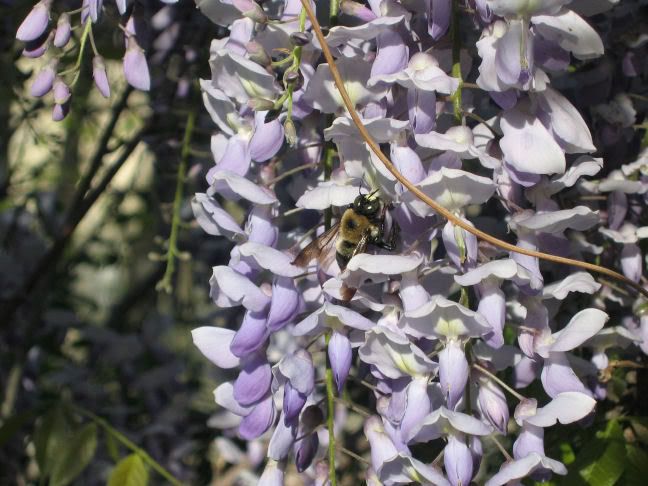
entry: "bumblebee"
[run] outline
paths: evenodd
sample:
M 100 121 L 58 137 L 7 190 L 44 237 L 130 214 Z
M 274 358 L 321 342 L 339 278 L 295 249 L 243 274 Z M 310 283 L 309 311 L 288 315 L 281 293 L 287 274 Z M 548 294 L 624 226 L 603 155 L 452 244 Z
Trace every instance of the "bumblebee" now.
M 344 212 L 339 221 L 304 248 L 296 257 L 293 264 L 299 266 L 306 267 L 313 259 L 317 259 L 322 268 L 327 268 L 332 261 L 326 260 L 331 256 L 333 245 L 335 249 L 335 258 L 341 271 L 344 271 L 349 261 L 356 255 L 364 252 L 369 244 L 390 251 L 395 250 L 398 228 L 394 222 L 390 231 L 389 239 L 385 241 L 385 217 L 388 206 L 376 195 L 377 191 L 368 194 L 360 194 Z M 343 300 L 351 300 L 356 290 L 343 287 L 342 292 Z

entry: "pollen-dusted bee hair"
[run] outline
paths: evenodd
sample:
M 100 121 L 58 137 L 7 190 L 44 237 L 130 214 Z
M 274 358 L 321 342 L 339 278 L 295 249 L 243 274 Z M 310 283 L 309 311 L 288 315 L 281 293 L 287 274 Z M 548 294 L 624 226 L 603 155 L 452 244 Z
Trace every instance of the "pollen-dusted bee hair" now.
M 375 192 L 368 194 L 360 194 L 344 212 L 338 222 L 304 248 L 295 259 L 293 264 L 304 267 L 313 259 L 317 259 L 321 266 L 325 268 L 329 266 L 324 263 L 334 244 L 336 261 L 343 272 L 352 257 L 364 252 L 369 244 L 391 251 L 394 250 L 398 231 L 396 225 L 392 227 L 388 241 L 384 239 L 386 205 Z M 354 294 L 356 290 L 343 287 L 342 292 L 343 300 L 350 300 Z

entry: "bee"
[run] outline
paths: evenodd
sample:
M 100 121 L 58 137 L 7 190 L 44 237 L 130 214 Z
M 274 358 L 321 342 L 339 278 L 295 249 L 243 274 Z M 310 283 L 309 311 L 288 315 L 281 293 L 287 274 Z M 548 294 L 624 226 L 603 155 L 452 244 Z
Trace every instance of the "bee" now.
M 398 228 L 395 223 L 391 227 L 389 238 L 385 241 L 385 217 L 388 206 L 377 195 L 377 190 L 369 194 L 360 194 L 344 212 L 339 221 L 305 247 L 297 256 L 293 262 L 296 266 L 306 267 L 313 259 L 317 259 L 323 269 L 333 262 L 329 259 L 334 245 L 335 249 L 335 258 L 341 271 L 344 271 L 349 261 L 356 255 L 364 252 L 369 244 L 390 251 L 395 251 Z M 343 286 L 341 290 L 342 300 L 347 301 L 351 299 L 355 293 L 355 289 Z

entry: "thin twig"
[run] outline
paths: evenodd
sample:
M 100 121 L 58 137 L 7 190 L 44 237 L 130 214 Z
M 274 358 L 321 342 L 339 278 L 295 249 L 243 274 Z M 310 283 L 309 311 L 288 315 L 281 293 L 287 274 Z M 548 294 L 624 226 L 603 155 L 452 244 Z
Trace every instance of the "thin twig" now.
M 502 380 L 494 374 L 485 368 L 475 363 L 471 366 L 485 375 L 489 378 L 497 383 L 518 399 L 519 401 L 525 400 L 525 397 L 508 385 Z
M 162 290 L 169 294 L 173 291 L 172 279 L 175 271 L 176 257 L 180 256 L 177 244 L 178 237 L 181 220 L 181 211 L 187 167 L 191 153 L 191 142 L 195 125 L 196 117 L 196 111 L 191 111 L 188 116 L 183 141 L 181 153 L 181 158 L 177 173 L 176 190 L 174 198 L 171 228 L 170 236 L 168 242 L 168 248 L 166 253 L 167 263 L 166 269 L 164 275 L 156 287 L 157 290 Z
M 341 452 L 366 465 L 369 466 L 371 465 L 370 461 L 362 457 L 350 450 L 343 447 L 339 447 L 338 450 Z
M 364 126 L 349 96 L 340 73 L 336 66 L 335 61 L 313 10 L 308 0 L 301 0 L 309 18 L 316 36 L 321 46 L 325 58 L 329 66 L 332 77 L 348 112 L 364 141 L 394 177 L 414 195 L 452 223 L 477 237 L 505 250 L 565 265 L 573 266 L 606 275 L 620 281 L 633 288 L 648 299 L 648 290 L 619 273 L 601 266 L 573 259 L 562 257 L 524 248 L 508 243 L 474 227 L 465 220 L 455 215 L 450 211 L 435 201 L 413 184 L 399 172 L 390 160 L 383 152 Z
M 370 417 L 373 414 L 366 409 L 350 401 L 340 397 L 338 397 L 334 400 L 344 405 L 348 408 L 362 415 L 366 418 Z
M 83 416 L 91 420 L 98 425 L 103 428 L 105 432 L 109 434 L 131 451 L 139 456 L 142 460 L 174 486 L 182 486 L 183 483 L 176 478 L 160 464 L 156 461 L 143 449 L 138 446 L 122 433 L 110 425 L 106 420 L 83 408 L 77 405 L 71 405 L 74 411 Z
M 494 435 L 490 435 L 489 438 L 495 443 L 497 447 L 504 456 L 505 457 L 507 461 L 513 461 L 513 459 L 509 453 L 508 452 Z
M 58 261 L 77 226 L 109 184 L 140 142 L 145 129 L 141 129 L 124 147 L 121 155 L 106 172 L 95 188 L 88 193 L 87 197 L 80 202 L 78 210 L 72 213 L 58 237 L 34 267 L 32 272 L 11 300 L 6 303 L 0 311 L 4 324 L 9 324 L 13 315 L 16 311 L 51 268 L 55 266 Z

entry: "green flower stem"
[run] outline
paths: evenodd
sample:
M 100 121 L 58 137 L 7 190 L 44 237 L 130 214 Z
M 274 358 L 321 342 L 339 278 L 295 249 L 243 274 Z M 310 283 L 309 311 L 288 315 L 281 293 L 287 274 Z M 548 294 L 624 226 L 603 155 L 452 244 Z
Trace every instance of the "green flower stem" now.
M 329 438 L 328 448 L 329 468 L 329 478 L 330 486 L 337 486 L 335 455 L 336 450 L 334 426 L 335 404 L 335 396 L 333 374 L 328 356 L 328 348 L 332 332 L 328 332 L 325 338 L 327 352 L 325 378 L 326 384 L 327 406 L 328 411 L 327 418 L 327 427 Z M 329 181 L 333 170 L 333 166 L 336 150 L 333 144 L 329 143 L 326 147 L 324 157 L 324 179 Z M 329 19 L 329 27 L 334 27 L 338 22 L 338 17 L 340 4 L 340 0 L 330 0 Z M 325 212 L 325 229 L 327 230 L 331 227 L 332 221 L 332 212 L 331 208 L 327 208 Z M 327 125 L 332 125 L 333 118 L 330 114 L 327 118 Z M 306 13 L 305 7 L 303 7 L 301 12 Z
M 165 273 L 162 279 L 155 288 L 162 290 L 170 294 L 173 288 L 172 280 L 175 270 L 176 258 L 180 253 L 177 247 L 178 234 L 181 223 L 181 219 L 180 212 L 183 199 L 183 192 L 188 162 L 191 152 L 191 142 L 194 130 L 196 117 L 196 111 L 192 110 L 188 116 L 184 136 L 181 154 L 181 160 L 178 168 L 176 184 L 176 189 L 173 206 L 173 211 L 171 231 L 168 243 L 168 249 L 166 253 L 167 264 Z
M 327 427 L 329 438 L 328 447 L 329 469 L 329 476 L 330 486 L 337 486 L 335 459 L 336 446 L 335 441 L 334 427 L 335 405 L 335 395 L 333 374 L 327 352 L 325 378 L 326 388 L 327 410 Z M 326 345 L 328 349 L 331 334 L 330 332 L 326 334 Z
M 301 64 L 302 46 L 295 46 L 291 55 L 286 59 L 292 59 L 292 64 L 286 71 L 291 71 L 298 72 Z M 287 120 L 292 120 L 293 96 L 294 86 L 290 85 L 282 97 L 280 107 L 287 99 Z M 299 32 L 305 32 L 306 17 L 307 18 L 305 9 L 302 7 L 299 18 Z M 275 106 L 279 103 L 278 101 Z
M 82 62 L 83 56 L 88 38 L 91 33 L 92 29 L 92 22 L 88 19 L 85 24 L 83 32 L 80 39 L 80 44 L 79 51 L 75 65 L 71 68 L 58 74 L 62 76 L 67 74 L 76 73 L 70 86 L 74 86 L 77 82 L 79 78 L 80 73 L 80 69 Z
M 134 443 L 123 434 L 110 425 L 106 420 L 83 408 L 77 405 L 71 405 L 72 409 L 79 414 L 91 420 L 124 446 L 139 456 L 149 466 L 174 486 L 183 486 L 183 483 L 176 478 L 160 464 L 152 458 L 149 454 Z
M 461 37 L 459 28 L 460 16 L 460 11 L 459 0 L 452 0 L 451 25 L 450 30 L 452 42 L 452 76 L 458 79 L 459 85 L 456 91 L 451 97 L 454 115 L 457 122 L 461 124 L 462 118 L 462 95 L 463 81 L 461 71 Z
M 340 5 L 340 0 L 330 0 L 329 17 L 330 23 L 329 27 L 333 27 L 333 26 L 337 25 Z

